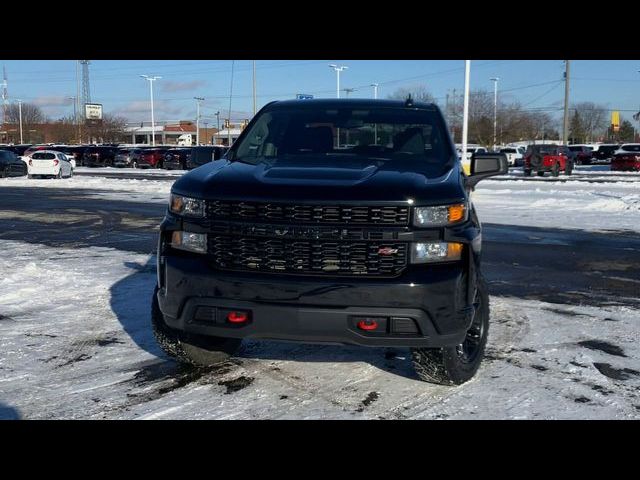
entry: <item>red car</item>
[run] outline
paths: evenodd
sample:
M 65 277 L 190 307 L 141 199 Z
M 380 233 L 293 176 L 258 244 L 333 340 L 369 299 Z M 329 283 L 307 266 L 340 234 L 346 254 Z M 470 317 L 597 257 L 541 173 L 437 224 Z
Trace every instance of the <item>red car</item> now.
M 615 152 L 611 162 L 611 171 L 640 171 L 640 144 L 624 144 Z
M 532 171 L 536 171 L 538 176 L 544 176 L 545 172 L 550 172 L 553 176 L 557 177 L 561 171 L 567 175 L 571 175 L 574 166 L 568 148 L 564 146 L 552 144 L 542 144 L 538 145 L 529 145 L 524 157 L 524 176 L 530 176 Z
M 142 150 L 138 159 L 136 163 L 138 168 L 162 168 L 164 160 L 164 156 L 168 149 L 166 148 L 150 148 Z

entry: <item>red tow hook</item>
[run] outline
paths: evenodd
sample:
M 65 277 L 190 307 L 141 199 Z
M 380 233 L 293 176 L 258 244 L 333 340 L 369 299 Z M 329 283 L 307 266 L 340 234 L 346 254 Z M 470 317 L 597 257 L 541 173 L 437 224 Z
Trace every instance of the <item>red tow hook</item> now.
M 248 313 L 244 312 L 231 311 L 227 316 L 227 320 L 231 323 L 237 324 L 246 322 L 248 319 Z
M 372 331 L 377 329 L 378 327 L 378 322 L 372 319 L 366 319 L 358 322 L 357 325 L 358 328 L 365 331 Z

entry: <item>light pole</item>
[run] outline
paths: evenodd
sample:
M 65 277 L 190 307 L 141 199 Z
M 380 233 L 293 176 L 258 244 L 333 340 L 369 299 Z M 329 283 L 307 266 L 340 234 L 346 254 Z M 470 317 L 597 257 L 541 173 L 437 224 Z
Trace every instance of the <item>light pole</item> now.
M 494 82 L 494 114 L 493 135 L 493 148 L 495 152 L 497 137 L 497 93 L 499 77 L 489 79 Z
M 152 135 L 152 146 L 155 146 L 155 128 L 154 109 L 153 86 L 153 82 L 163 77 L 159 76 L 155 76 L 151 77 L 146 75 L 140 75 L 140 77 L 145 79 L 145 80 L 149 81 L 150 88 L 151 110 Z
M 257 98 L 256 77 L 256 62 L 257 61 L 253 60 L 253 112 L 254 116 L 255 116 L 257 108 Z
M 196 101 L 197 105 L 197 109 L 196 128 L 196 144 L 199 145 L 200 143 L 200 132 L 199 128 L 200 114 L 200 108 L 201 104 L 205 99 L 202 97 L 193 97 Z
M 20 100 L 18 100 L 19 110 L 19 121 L 20 139 L 20 143 L 23 144 L 23 134 L 22 115 L 22 101 Z
M 77 116 L 77 106 L 76 97 L 72 96 L 71 97 L 67 97 L 67 99 L 69 99 L 73 100 L 74 110 L 74 125 L 76 126 L 78 125 Z
M 206 121 L 204 122 L 205 128 L 205 141 L 207 141 L 208 135 L 208 122 Z
M 329 67 L 334 69 L 337 75 L 337 86 L 336 90 L 337 98 L 340 98 L 340 72 L 341 72 L 349 67 L 345 66 L 339 66 L 335 64 L 329 64 Z
M 374 99 L 377 99 L 378 97 L 378 90 L 379 84 L 377 83 L 373 83 L 369 85 L 374 88 Z
M 217 125 L 216 140 L 216 144 L 219 142 L 218 137 L 219 135 L 220 125 L 219 121 L 220 111 L 217 111 L 215 114 L 217 121 Z

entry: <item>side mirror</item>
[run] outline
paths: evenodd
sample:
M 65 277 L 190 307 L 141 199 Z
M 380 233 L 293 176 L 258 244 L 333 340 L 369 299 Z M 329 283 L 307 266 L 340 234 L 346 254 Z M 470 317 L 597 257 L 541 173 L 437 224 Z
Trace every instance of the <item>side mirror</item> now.
M 470 174 L 467 179 L 467 185 L 473 187 L 481 180 L 489 177 L 508 173 L 508 162 L 506 154 L 502 153 L 474 153 L 471 159 L 470 170 Z

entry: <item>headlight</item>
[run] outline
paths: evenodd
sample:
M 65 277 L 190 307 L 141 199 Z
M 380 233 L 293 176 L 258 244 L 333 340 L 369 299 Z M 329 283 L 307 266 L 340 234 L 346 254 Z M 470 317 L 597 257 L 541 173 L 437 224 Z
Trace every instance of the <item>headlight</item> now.
M 467 220 L 467 209 L 465 204 L 455 204 L 453 205 L 422 207 L 415 207 L 413 225 L 419 227 L 439 227 L 446 226 Z
M 180 215 L 190 217 L 199 217 L 201 218 L 205 216 L 205 201 L 198 199 L 171 194 L 170 199 L 170 204 L 169 208 L 171 212 Z
M 424 263 L 431 263 L 457 261 L 461 259 L 463 244 L 459 243 L 437 242 L 431 242 L 427 243 L 413 243 L 411 246 L 411 263 L 417 264 Z
M 207 235 L 205 234 L 196 233 L 180 231 L 173 231 L 171 239 L 171 246 L 174 248 L 199 253 L 207 253 Z

